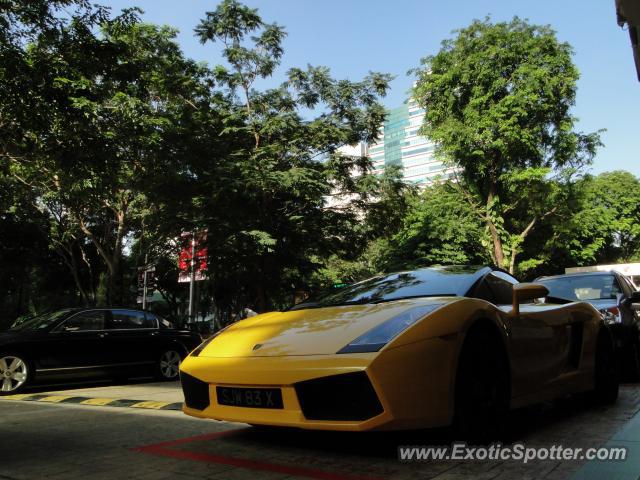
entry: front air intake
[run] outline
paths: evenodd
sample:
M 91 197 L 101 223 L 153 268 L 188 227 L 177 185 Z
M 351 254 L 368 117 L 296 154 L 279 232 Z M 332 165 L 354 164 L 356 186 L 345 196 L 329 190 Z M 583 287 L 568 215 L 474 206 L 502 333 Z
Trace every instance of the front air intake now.
M 185 403 L 187 407 L 202 411 L 210 405 L 209 388 L 209 384 L 185 373 L 181 371 L 180 378 L 185 400 Z
M 378 415 L 383 412 L 383 408 L 376 394 L 366 373 L 362 371 L 326 377 L 295 383 L 295 390 L 305 418 L 309 420 L 327 420 L 362 421 Z

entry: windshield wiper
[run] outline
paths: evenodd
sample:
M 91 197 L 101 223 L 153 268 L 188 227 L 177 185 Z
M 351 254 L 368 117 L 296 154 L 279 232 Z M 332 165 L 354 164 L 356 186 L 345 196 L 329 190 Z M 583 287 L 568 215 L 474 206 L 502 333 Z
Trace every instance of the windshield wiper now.
M 384 303 L 393 301 L 409 299 L 423 298 L 432 297 L 445 297 L 458 296 L 454 293 L 444 293 L 440 294 L 433 294 L 413 295 L 403 296 L 391 298 L 387 298 L 375 300 L 368 303 L 375 304 Z

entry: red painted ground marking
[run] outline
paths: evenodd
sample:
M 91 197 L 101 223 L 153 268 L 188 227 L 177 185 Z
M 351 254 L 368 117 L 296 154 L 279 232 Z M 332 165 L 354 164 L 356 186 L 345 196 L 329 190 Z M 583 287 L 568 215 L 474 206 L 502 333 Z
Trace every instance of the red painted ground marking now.
M 244 431 L 248 430 L 248 428 L 239 428 L 210 433 L 164 442 L 135 448 L 132 450 L 139 450 L 163 448 L 189 443 L 191 443 L 203 440 L 210 440 L 226 436 L 236 435 Z
M 278 464 L 220 455 L 171 449 L 167 447 L 207 440 L 211 440 L 226 436 L 235 435 L 248 429 L 240 428 L 191 437 L 136 448 L 132 449 L 144 453 L 199 462 L 221 464 L 252 470 L 267 471 L 288 475 L 304 477 L 320 480 L 383 480 L 379 477 L 351 475 L 346 475 L 315 469 Z

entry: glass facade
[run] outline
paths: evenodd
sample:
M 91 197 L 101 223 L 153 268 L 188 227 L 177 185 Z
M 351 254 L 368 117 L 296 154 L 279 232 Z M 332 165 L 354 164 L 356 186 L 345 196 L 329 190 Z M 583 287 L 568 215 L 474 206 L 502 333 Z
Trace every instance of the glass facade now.
M 378 174 L 382 173 L 387 165 L 398 165 L 402 167 L 404 180 L 420 185 L 427 185 L 438 179 L 442 179 L 453 175 L 453 170 L 446 167 L 434 157 L 434 143 L 418 134 L 424 118 L 425 111 L 417 106 L 414 101 L 409 101 L 399 107 L 388 111 L 388 115 L 383 127 L 378 141 L 370 145 L 368 149 L 368 155 L 374 165 L 374 173 Z

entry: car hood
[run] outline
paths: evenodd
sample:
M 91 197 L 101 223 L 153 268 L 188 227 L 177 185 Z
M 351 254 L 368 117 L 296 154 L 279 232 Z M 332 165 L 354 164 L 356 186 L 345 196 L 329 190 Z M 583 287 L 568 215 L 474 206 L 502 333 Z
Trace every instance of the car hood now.
M 355 305 L 266 313 L 235 323 L 211 341 L 198 356 L 203 357 L 262 357 L 300 355 L 327 355 L 334 354 L 349 343 L 376 326 L 416 306 L 448 303 L 456 300 L 456 297 L 429 297 L 419 299 L 401 300 L 376 304 Z

